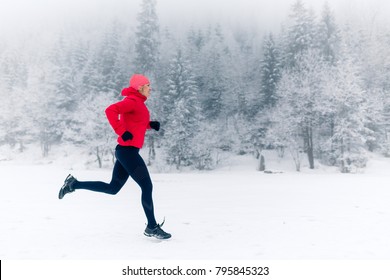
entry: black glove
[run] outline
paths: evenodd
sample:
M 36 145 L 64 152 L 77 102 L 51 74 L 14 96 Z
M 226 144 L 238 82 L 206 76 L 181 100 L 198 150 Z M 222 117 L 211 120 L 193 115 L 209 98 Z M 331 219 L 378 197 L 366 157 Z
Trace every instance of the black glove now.
M 156 121 L 151 121 L 150 123 L 150 127 L 157 131 L 159 131 L 160 127 L 160 122 Z
M 125 131 L 121 137 L 123 141 L 127 141 L 133 139 L 133 136 L 130 132 L 126 131 Z

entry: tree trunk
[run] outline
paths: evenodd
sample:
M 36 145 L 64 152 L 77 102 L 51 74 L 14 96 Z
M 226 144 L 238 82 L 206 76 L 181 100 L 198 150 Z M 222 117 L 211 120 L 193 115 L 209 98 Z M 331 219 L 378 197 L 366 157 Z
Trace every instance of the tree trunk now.
M 265 171 L 265 159 L 263 155 L 260 156 L 259 165 L 259 171 Z
M 148 159 L 148 163 L 147 165 L 149 166 L 153 164 L 151 163 L 155 160 L 156 154 L 154 142 L 155 142 L 153 136 L 149 136 L 148 142 L 149 146 Z
M 99 168 L 102 168 L 102 155 L 101 157 L 99 147 L 96 147 L 96 154 Z
M 114 150 L 110 149 L 110 151 L 112 158 L 112 162 L 114 166 L 115 163 L 115 154 Z
M 340 165 L 340 171 L 343 173 L 348 173 L 348 169 L 346 165 L 345 158 L 345 154 L 344 143 L 343 139 L 341 139 L 340 144 L 340 158 L 341 156 Z
M 309 167 L 310 169 L 314 169 L 314 156 L 313 137 L 312 128 L 311 126 L 307 126 L 304 131 L 304 144 L 305 150 L 307 154 L 309 163 Z
M 43 157 L 47 157 L 49 153 L 50 147 L 50 146 L 47 140 L 43 140 L 42 144 L 41 142 L 42 149 L 42 153 Z
M 19 143 L 20 145 L 19 150 L 20 152 L 24 152 L 25 147 L 22 140 L 21 139 Z
M 313 140 L 313 136 L 312 129 L 311 127 L 307 129 L 309 130 L 308 137 L 308 153 L 309 167 L 310 169 L 314 169 L 314 153 Z
M 300 172 L 301 162 L 299 149 L 291 149 L 290 147 L 290 152 L 295 164 L 296 171 L 299 172 Z

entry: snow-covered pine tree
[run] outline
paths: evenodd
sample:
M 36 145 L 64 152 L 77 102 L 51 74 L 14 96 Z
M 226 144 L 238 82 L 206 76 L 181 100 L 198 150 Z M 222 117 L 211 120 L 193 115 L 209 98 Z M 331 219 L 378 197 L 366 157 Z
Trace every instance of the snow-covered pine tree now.
M 137 18 L 138 20 L 138 24 L 136 32 L 135 45 L 135 72 L 146 75 L 153 82 L 152 87 L 153 98 L 147 103 L 152 113 L 153 118 L 159 119 L 161 117 L 155 114 L 158 112 L 158 96 L 159 80 L 157 79 L 159 76 L 157 72 L 160 52 L 160 30 L 158 18 L 156 10 L 156 0 L 143 0 L 141 4 L 141 8 Z M 145 143 L 147 143 L 149 150 L 148 164 L 150 165 L 154 159 L 156 153 L 155 148 L 155 134 L 150 133 L 146 135 Z
M 323 59 L 333 65 L 337 62 L 337 58 L 340 46 L 340 33 L 337 27 L 335 17 L 333 12 L 332 12 L 328 3 L 325 3 L 322 12 L 320 20 L 318 25 L 318 29 L 316 37 L 316 47 L 319 48 L 321 55 L 325 58 Z
M 63 132 L 63 128 L 64 128 L 62 120 L 58 118 L 53 119 L 53 116 L 56 116 L 58 103 L 55 102 L 55 95 L 54 97 L 55 86 L 50 82 L 52 77 L 49 69 L 47 69 L 40 74 L 39 80 L 40 84 L 38 84 L 36 88 L 30 89 L 34 99 L 32 99 L 30 104 L 32 105 L 34 114 L 32 116 L 34 120 L 37 135 L 41 148 L 43 157 L 47 157 L 53 144 L 60 142 Z M 68 120 L 70 116 L 69 114 L 64 121 Z M 61 112 L 60 115 L 64 116 Z
M 73 112 L 73 118 L 81 121 L 74 122 L 64 130 L 63 135 L 64 140 L 72 143 L 76 146 L 82 147 L 92 155 L 94 155 L 99 168 L 102 168 L 105 161 L 113 165 L 113 148 L 115 141 L 115 136 L 106 118 L 104 111 L 107 106 L 112 103 L 112 95 L 105 93 L 91 92 L 91 93 L 83 96 L 81 100 L 77 111 Z
M 310 168 L 314 168 L 314 130 L 318 123 L 318 116 L 320 108 L 315 104 L 319 104 L 321 97 L 323 84 L 321 75 L 325 69 L 323 59 L 316 48 L 317 44 L 316 39 L 316 33 L 317 27 L 315 21 L 315 16 L 313 12 L 305 7 L 302 1 L 298 0 L 293 5 L 291 9 L 290 21 L 283 35 L 281 54 L 283 59 L 283 66 L 287 71 L 283 71 L 283 75 L 289 75 L 294 82 L 291 83 L 294 89 L 285 89 L 288 93 L 295 92 L 288 99 L 290 104 L 297 112 L 300 116 L 299 122 L 300 132 L 303 142 L 303 149 L 307 154 Z M 281 101 L 286 103 L 286 100 Z M 285 96 L 280 98 L 287 98 Z
M 161 31 L 161 40 L 160 49 L 162 54 L 159 59 L 159 62 L 156 69 L 156 81 L 158 85 L 161 85 L 161 91 L 165 90 L 166 78 L 168 71 L 169 73 L 169 68 L 172 57 L 175 55 L 176 51 L 177 42 L 174 34 L 167 28 Z
M 167 121 L 164 138 L 164 147 L 167 152 L 167 163 L 175 165 L 178 170 L 183 166 L 195 165 L 200 155 L 194 142 L 194 138 L 199 132 L 200 108 L 198 98 L 198 90 L 192 70 L 188 61 L 185 57 L 182 50 L 178 48 L 177 52 L 171 63 L 167 85 L 168 91 L 164 97 L 164 104 L 172 106 L 166 106 L 164 110 L 164 117 Z
M 335 17 L 329 5 L 325 3 L 322 10 L 317 29 L 315 40 L 315 48 L 319 50 L 319 53 L 325 63 L 325 67 L 328 68 L 328 74 L 336 70 L 332 67 L 336 67 L 338 59 L 340 55 L 340 40 L 341 38 L 340 33 L 336 24 Z M 324 87 L 322 97 L 322 108 L 320 111 L 317 129 L 318 133 L 316 141 L 317 143 L 315 151 L 316 153 L 316 157 L 323 163 L 331 165 L 335 165 L 334 150 L 333 144 L 329 140 L 333 137 L 334 131 L 334 121 L 335 113 L 332 104 L 332 98 L 333 94 L 330 86 L 325 84 Z M 328 76 L 330 80 L 332 78 Z
M 390 35 L 386 32 L 380 32 L 376 39 L 377 41 L 376 48 L 373 48 L 372 53 L 374 52 L 378 55 L 374 57 L 377 59 L 375 75 L 377 79 L 376 84 L 377 91 L 381 92 L 382 98 L 379 99 L 382 101 L 383 110 L 382 113 L 382 122 L 381 124 L 383 132 L 383 137 L 379 137 L 378 142 L 380 143 L 377 143 L 381 148 L 382 153 L 390 158 L 390 49 L 388 46 L 390 42 Z
M 390 39 L 387 31 L 381 29 L 374 31 L 366 26 L 361 32 L 367 35 L 360 41 L 362 46 L 356 50 L 361 50 L 365 53 L 354 54 L 359 57 L 359 63 L 360 67 L 359 71 L 363 82 L 364 89 L 366 93 L 367 107 L 367 120 L 366 127 L 370 129 L 372 133 L 367 138 L 367 146 L 369 151 L 383 151 L 386 155 L 389 147 L 389 143 L 387 133 L 389 130 L 389 121 L 388 117 L 390 84 L 389 80 L 390 76 L 389 72 L 390 66 L 390 52 L 388 45 Z M 354 53 L 353 49 L 349 52 Z
M 381 151 L 386 157 L 390 157 L 390 96 L 389 91 L 383 93 L 383 111 L 382 113 L 383 123 L 382 123 L 384 131 L 384 138 L 383 142 L 381 146 Z
M 265 138 L 265 144 L 275 149 L 282 156 L 285 152 L 286 149 L 293 159 L 295 164 L 295 168 L 298 173 L 301 169 L 301 165 L 303 148 L 302 136 L 302 132 L 300 124 L 301 117 L 293 98 L 296 94 L 295 81 L 293 76 L 288 74 L 286 69 L 284 70 L 279 81 L 277 90 L 278 98 L 278 102 L 270 114 L 271 123 L 268 127 Z
M 315 46 L 315 38 L 316 30 L 315 19 L 314 15 L 312 11 L 307 9 L 304 4 L 301 0 L 298 0 L 292 5 L 287 28 L 283 35 L 283 48 L 282 52 L 283 62 L 284 66 L 290 68 L 295 68 L 297 59 L 303 55 L 307 51 Z
M 223 109 L 223 94 L 226 92 L 227 78 L 225 73 L 226 69 L 224 66 L 224 60 L 229 51 L 226 47 L 223 33 L 220 26 L 216 26 L 215 28 L 210 28 L 207 43 L 202 49 L 201 54 L 201 73 L 198 73 L 200 83 L 198 84 L 201 95 L 201 99 L 200 99 L 204 116 L 208 119 L 217 119 L 220 115 Z
M 4 80 L 3 68 L 1 66 L 0 69 L 0 99 L 4 101 L 0 103 L 0 112 L 2 112 L 2 114 L 0 114 L 0 145 L 3 145 L 7 143 L 5 143 L 5 139 L 7 132 L 6 124 L 7 122 L 7 108 L 9 108 L 7 102 L 8 104 L 8 95 L 9 93 L 5 84 L 6 84 Z M 4 58 L 2 52 L 2 56 L 0 56 L 0 65 L 4 64 L 2 63 Z
M 277 84 L 280 79 L 281 71 L 281 67 L 280 54 L 278 48 L 275 44 L 274 39 L 272 34 L 269 34 L 267 38 L 265 38 L 263 48 L 263 58 L 261 62 L 261 94 L 262 100 L 261 104 L 262 108 L 273 108 L 275 105 L 277 100 L 276 95 L 276 90 Z
M 204 34 L 202 30 L 200 29 L 195 30 L 193 27 L 189 30 L 187 37 L 189 47 L 194 47 L 194 49 L 198 52 L 200 52 L 203 47 L 204 47 L 206 39 Z
M 254 117 L 261 108 L 262 101 L 260 97 L 261 94 L 259 90 L 261 87 L 259 64 L 260 55 L 255 46 L 256 38 L 256 34 L 245 29 L 236 29 L 232 35 L 231 41 L 229 44 L 229 52 L 223 56 L 224 60 L 223 64 L 225 69 L 226 83 L 224 94 L 222 96 L 222 116 L 230 121 L 234 118 L 236 119 L 237 115 L 242 114 L 245 118 L 250 119 Z
M 154 77 L 157 64 L 159 60 L 159 47 L 160 43 L 159 24 L 158 17 L 156 11 L 156 0 L 143 0 L 141 4 L 141 9 L 138 15 L 138 24 L 136 32 L 135 50 L 136 54 L 135 61 L 136 72 L 141 73 L 148 76 Z
M 100 42 L 96 42 L 96 44 L 93 48 L 91 47 L 88 52 L 88 57 L 84 68 L 82 74 L 80 86 L 79 91 L 82 96 L 87 94 L 100 92 L 101 88 L 100 86 L 100 82 L 102 78 L 101 74 L 102 72 L 100 66 L 101 66 L 99 54 Z
M 348 56 L 343 56 L 336 69 L 333 80 L 328 80 L 328 83 L 333 83 L 332 98 L 332 102 L 335 112 L 334 129 L 334 133 L 331 140 L 335 149 L 335 157 L 341 172 L 346 173 L 352 172 L 357 169 L 365 166 L 367 159 L 365 151 L 365 143 L 370 132 L 365 125 L 367 122 L 367 105 L 366 94 L 363 88 L 362 80 L 359 74 L 359 66 Z
M 364 130 L 362 130 L 362 136 L 365 140 L 365 147 L 370 151 L 380 150 L 386 147 L 383 145 L 386 141 L 386 119 L 385 115 L 386 107 L 386 82 L 388 74 L 383 75 L 386 71 L 386 63 L 389 51 L 387 45 L 382 46 L 376 42 L 380 33 L 375 32 L 367 26 L 358 27 L 358 26 L 353 27 L 348 25 L 343 31 L 343 42 L 342 49 L 343 59 L 349 63 L 342 63 L 348 69 L 348 64 L 353 64 L 352 72 L 351 76 L 355 78 L 359 86 L 364 93 L 364 102 L 362 102 L 364 109 Z M 355 32 L 351 33 L 351 28 L 355 28 Z
M 194 74 L 199 93 L 199 99 L 202 110 L 202 119 L 200 125 L 200 133 L 196 136 L 197 140 L 197 145 L 202 145 L 203 152 L 198 154 L 213 155 L 213 160 L 209 159 L 203 161 L 197 168 L 204 164 L 209 166 L 204 168 L 210 168 L 219 161 L 218 156 L 220 150 L 231 150 L 233 146 L 237 147 L 231 137 L 233 128 L 231 120 L 240 108 L 246 112 L 247 107 L 240 107 L 243 103 L 244 95 L 242 94 L 241 77 L 245 75 L 243 70 L 248 71 L 245 67 L 241 67 L 242 58 L 246 57 L 245 54 L 237 52 L 241 56 L 234 56 L 226 49 L 224 36 L 219 26 L 210 26 L 205 30 L 191 28 L 187 34 L 186 57 L 187 55 Z M 218 89 L 211 85 L 217 82 L 220 85 Z M 216 89 L 215 96 L 212 96 L 212 88 Z M 207 118 L 206 115 L 215 115 L 211 118 Z M 224 76 L 224 83 L 220 78 Z M 230 63 L 234 60 L 234 64 Z
M 324 89 L 329 70 L 318 51 L 308 51 L 296 60 L 294 69 L 286 69 L 281 76 L 284 81 L 278 88 L 278 94 L 280 101 L 277 106 L 276 111 L 285 118 L 290 118 L 294 122 L 293 127 L 299 127 L 299 133 L 293 131 L 294 137 L 299 134 L 302 138 L 302 150 L 307 153 L 310 168 L 314 169 L 315 135 L 318 128 L 319 120 L 323 107 L 321 104 L 324 99 Z M 290 117 L 280 110 L 280 108 L 291 113 L 295 117 Z
M 122 88 L 127 82 L 128 77 L 128 73 L 125 74 L 120 67 L 120 63 L 119 58 L 120 52 L 119 52 L 121 43 L 120 42 L 119 27 L 117 22 L 113 22 L 108 30 L 104 33 L 103 40 L 98 51 L 98 70 L 101 71 L 100 79 L 97 81 L 98 83 L 99 92 L 103 92 L 108 93 L 112 96 L 118 95 Z
M 24 144 L 31 135 L 28 130 L 29 118 L 24 112 L 28 111 L 27 92 L 28 68 L 26 62 L 26 58 L 15 49 L 10 49 L 3 52 L 0 58 L 0 97 L 2 101 L 0 105 L 0 110 L 1 114 L 0 119 L 0 123 L 1 131 L 0 144 L 7 144 L 13 147 L 19 144 L 19 150 L 23 152 Z
M 259 160 L 263 160 L 262 155 L 262 150 L 267 146 L 265 138 L 267 131 L 271 124 L 270 114 L 277 102 L 277 85 L 280 79 L 281 73 L 281 62 L 279 49 L 274 40 L 272 33 L 263 38 L 262 55 L 261 61 L 259 66 L 260 72 L 259 80 L 260 84 L 258 91 L 257 100 L 253 102 L 256 108 L 252 118 L 247 122 L 246 126 L 249 130 L 247 133 L 248 142 L 252 144 L 256 156 Z
M 39 128 L 39 135 L 42 151 L 44 157 L 48 156 L 52 144 L 60 142 L 65 129 L 72 121 L 72 112 L 76 109 L 77 97 L 75 78 L 75 74 L 72 65 L 68 44 L 64 38 L 60 36 L 57 42 L 47 55 L 46 61 L 42 66 L 46 68 L 40 74 L 40 84 L 33 90 L 37 96 L 40 108 L 39 112 L 36 116 L 36 123 Z
M 70 63 L 73 73 L 73 78 L 75 86 L 75 96 L 76 98 L 75 103 L 77 104 L 84 94 L 89 91 L 88 86 L 83 82 L 87 81 L 86 76 L 86 70 L 88 69 L 88 65 L 91 54 L 91 48 L 87 42 L 80 38 L 78 38 L 69 42 L 69 51 L 68 49 L 69 54 L 68 63 Z
M 15 87 L 24 88 L 27 86 L 28 72 L 28 67 L 26 64 L 24 56 L 20 54 L 17 49 L 10 49 L 3 52 L 0 58 L 1 63 L 0 66 L 0 71 L 1 75 L 0 79 L 2 86 L 3 90 L 12 91 Z
M 80 43 L 76 45 L 80 45 L 79 54 L 74 51 L 73 62 L 73 68 L 78 69 L 76 75 L 79 86 L 77 89 L 81 96 L 94 92 L 94 93 L 101 92 L 107 93 L 113 97 L 118 95 L 124 84 L 127 84 L 128 80 L 128 73 L 125 74 L 121 63 L 122 55 L 121 42 L 119 34 L 119 25 L 117 22 L 113 22 L 107 30 L 105 30 L 101 36 L 97 36 L 94 41 L 89 43 L 89 47 Z
M 194 72 L 195 78 L 200 92 L 202 92 L 203 84 L 203 70 L 202 57 L 203 53 L 202 51 L 206 43 L 207 39 L 205 33 L 201 29 L 195 30 L 192 27 L 187 34 L 186 54 L 188 55 L 188 58 Z

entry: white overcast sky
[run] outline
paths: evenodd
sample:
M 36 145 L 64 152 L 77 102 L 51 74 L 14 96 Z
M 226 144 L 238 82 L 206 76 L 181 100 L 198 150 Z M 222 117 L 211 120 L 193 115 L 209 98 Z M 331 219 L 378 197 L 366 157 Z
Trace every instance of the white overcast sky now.
M 128 17 L 130 21 L 134 20 L 138 12 L 141 0 L 0 0 L 0 31 L 12 32 L 20 29 L 24 30 L 35 27 L 42 29 L 58 26 L 69 23 L 73 24 L 79 22 L 83 24 L 88 22 L 99 21 L 112 18 L 113 16 Z M 226 22 L 261 25 L 266 30 L 280 25 L 287 17 L 289 9 L 296 0 L 157 0 L 157 9 L 161 24 L 174 26 L 194 24 L 204 21 Z M 327 0 L 339 20 L 347 19 L 353 17 L 365 20 L 369 22 L 386 22 L 390 17 L 390 0 Z M 306 6 L 313 8 L 318 16 L 326 0 L 303 0 Z

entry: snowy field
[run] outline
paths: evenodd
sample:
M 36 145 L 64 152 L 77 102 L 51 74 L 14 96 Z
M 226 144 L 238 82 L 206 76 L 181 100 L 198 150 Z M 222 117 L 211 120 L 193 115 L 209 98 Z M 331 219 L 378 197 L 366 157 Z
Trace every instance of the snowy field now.
M 390 159 L 372 158 L 363 174 L 340 174 L 333 171 L 329 174 L 320 169 L 312 171 L 306 169 L 299 173 L 290 170 L 275 174 L 266 174 L 255 171 L 253 160 L 244 160 L 242 165 L 228 166 L 212 172 L 152 173 L 156 216 L 159 222 L 166 218 L 164 229 L 174 235 L 170 241 L 159 241 L 144 237 L 145 220 L 140 201 L 140 188 L 130 179 L 117 196 L 112 196 L 80 190 L 67 196 L 62 200 L 57 199 L 58 192 L 67 174 L 71 173 L 80 180 L 110 180 L 111 173 L 109 169 L 100 170 L 72 169 L 51 165 L 26 165 L 4 162 L 0 164 L 1 185 L 0 190 L 0 259 L 89 259 L 93 260 L 108 259 L 158 259 L 162 260 L 185 259 L 269 259 L 299 260 L 310 259 L 390 259 Z

